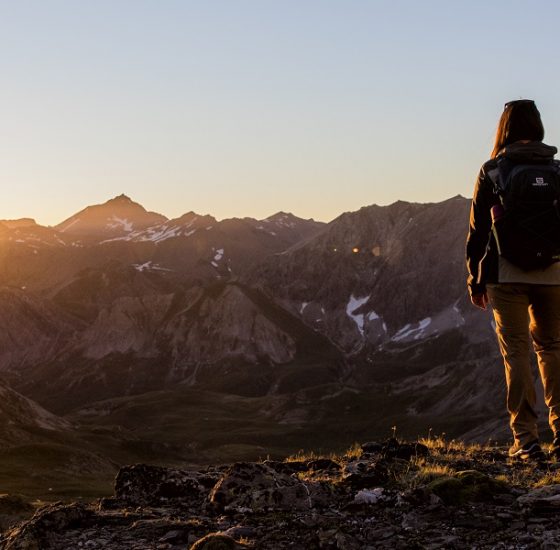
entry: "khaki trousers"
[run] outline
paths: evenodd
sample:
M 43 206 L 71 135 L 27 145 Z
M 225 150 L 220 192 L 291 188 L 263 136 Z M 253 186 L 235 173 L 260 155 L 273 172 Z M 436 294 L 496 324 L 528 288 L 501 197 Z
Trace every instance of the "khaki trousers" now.
M 560 436 L 560 285 L 544 285 L 513 283 L 488 285 L 488 297 L 493 310 L 499 344 L 504 361 L 507 390 L 507 409 L 510 415 L 510 425 L 516 443 L 523 445 L 538 438 L 536 406 L 536 393 L 530 365 L 530 338 L 536 353 L 539 370 L 543 385 L 545 402 L 549 409 L 549 423 L 552 431 Z

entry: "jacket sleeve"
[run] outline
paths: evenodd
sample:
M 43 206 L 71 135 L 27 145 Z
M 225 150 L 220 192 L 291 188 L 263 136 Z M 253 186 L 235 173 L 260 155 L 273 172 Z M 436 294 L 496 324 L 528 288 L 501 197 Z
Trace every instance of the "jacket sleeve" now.
M 470 295 L 483 293 L 487 287 L 482 266 L 483 261 L 486 255 L 491 233 L 492 224 L 491 217 L 491 208 L 496 202 L 492 183 L 483 166 L 480 171 L 476 181 L 470 213 L 469 230 L 466 245 L 466 259 L 468 275 L 467 284 Z

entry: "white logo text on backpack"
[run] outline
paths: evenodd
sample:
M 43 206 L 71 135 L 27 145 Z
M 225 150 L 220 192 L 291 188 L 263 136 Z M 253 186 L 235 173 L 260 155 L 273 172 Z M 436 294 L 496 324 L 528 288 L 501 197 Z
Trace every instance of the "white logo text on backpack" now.
M 536 177 L 536 180 L 533 184 L 532 182 L 532 186 L 546 186 L 550 185 L 548 183 L 544 181 L 544 178 L 540 177 Z

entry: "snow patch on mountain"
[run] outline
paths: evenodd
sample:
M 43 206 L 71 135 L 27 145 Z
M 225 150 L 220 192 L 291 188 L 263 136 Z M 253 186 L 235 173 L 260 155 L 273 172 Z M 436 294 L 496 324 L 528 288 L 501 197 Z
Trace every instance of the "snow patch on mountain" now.
M 403 327 L 393 336 L 392 340 L 398 342 L 400 341 L 413 339 L 416 340 L 422 337 L 424 331 L 430 324 L 432 320 L 429 316 L 428 318 L 423 319 L 416 324 L 412 325 L 411 324 L 407 324 Z
M 224 249 L 222 247 L 221 249 L 215 250 L 215 252 L 214 261 L 216 262 L 220 261 L 223 257 L 224 253 Z
M 164 268 L 160 266 L 158 265 L 160 264 L 153 264 L 151 260 L 141 264 L 132 264 L 135 269 L 140 272 L 147 271 L 171 271 L 170 269 Z
M 297 224 L 294 222 L 294 217 L 288 214 L 284 213 L 280 213 L 262 221 L 265 223 L 272 223 L 275 225 L 282 227 L 286 227 L 291 229 L 295 228 Z
M 128 235 L 102 241 L 101 244 L 117 241 L 150 242 L 159 243 L 171 238 L 181 237 L 179 236 L 189 237 L 195 233 L 196 229 L 185 231 L 191 225 L 183 227 L 177 226 L 170 227 L 166 225 L 161 226 L 155 226 L 142 231 L 133 232 Z
M 159 242 L 172 238 L 177 237 L 180 233 L 180 227 L 172 227 L 170 228 L 165 225 L 160 228 L 150 228 L 141 233 L 133 235 L 132 234 L 129 240 Z
M 273 231 L 268 229 L 261 225 L 255 227 L 257 228 L 255 229 L 263 231 L 273 236 L 277 236 L 277 233 Z M 270 223 L 266 221 L 268 220 L 263 220 L 263 222 L 265 222 Z
M 214 254 L 213 260 L 210 262 L 211 264 L 214 268 L 218 268 L 219 266 L 218 262 L 219 262 L 223 259 L 224 253 L 224 249 L 222 248 L 218 249 L 212 248 L 212 250 Z
M 120 218 L 114 215 L 107 220 L 111 223 L 106 224 L 109 229 L 117 229 L 121 228 L 125 231 L 129 233 L 133 231 L 133 223 L 128 220 L 129 219 L 124 218 Z
M 456 328 L 463 326 L 465 324 L 465 320 L 456 303 L 442 310 L 432 317 L 425 318 L 416 323 L 407 324 L 395 333 L 391 339 L 394 342 L 410 342 L 435 336 Z
M 363 337 L 364 331 L 364 324 L 365 314 L 355 314 L 355 312 L 369 300 L 371 295 L 364 297 L 355 297 L 352 293 L 346 306 L 346 312 L 347 316 L 353 320 L 357 326 L 360 333 Z

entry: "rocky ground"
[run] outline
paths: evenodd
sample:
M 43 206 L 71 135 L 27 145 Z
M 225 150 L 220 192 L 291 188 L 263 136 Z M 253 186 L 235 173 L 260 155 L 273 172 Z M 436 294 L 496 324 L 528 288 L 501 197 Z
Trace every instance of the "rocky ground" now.
M 367 443 L 338 457 L 297 456 L 281 461 L 246 462 L 194 471 L 139 465 L 123 468 L 116 477 L 114 496 L 89 503 L 52 503 L 38 508 L 31 518 L 15 523 L 31 513 L 30 505 L 16 496 L 0 496 L 0 519 L 5 530 L 0 540 L 2 550 L 34 550 L 113 549 L 134 550 L 321 549 L 363 550 L 381 548 L 414 549 L 486 549 L 560 549 L 560 464 L 511 462 L 504 448 L 467 446 L 459 442 L 430 438 L 408 444 L 392 439 L 382 443 Z

